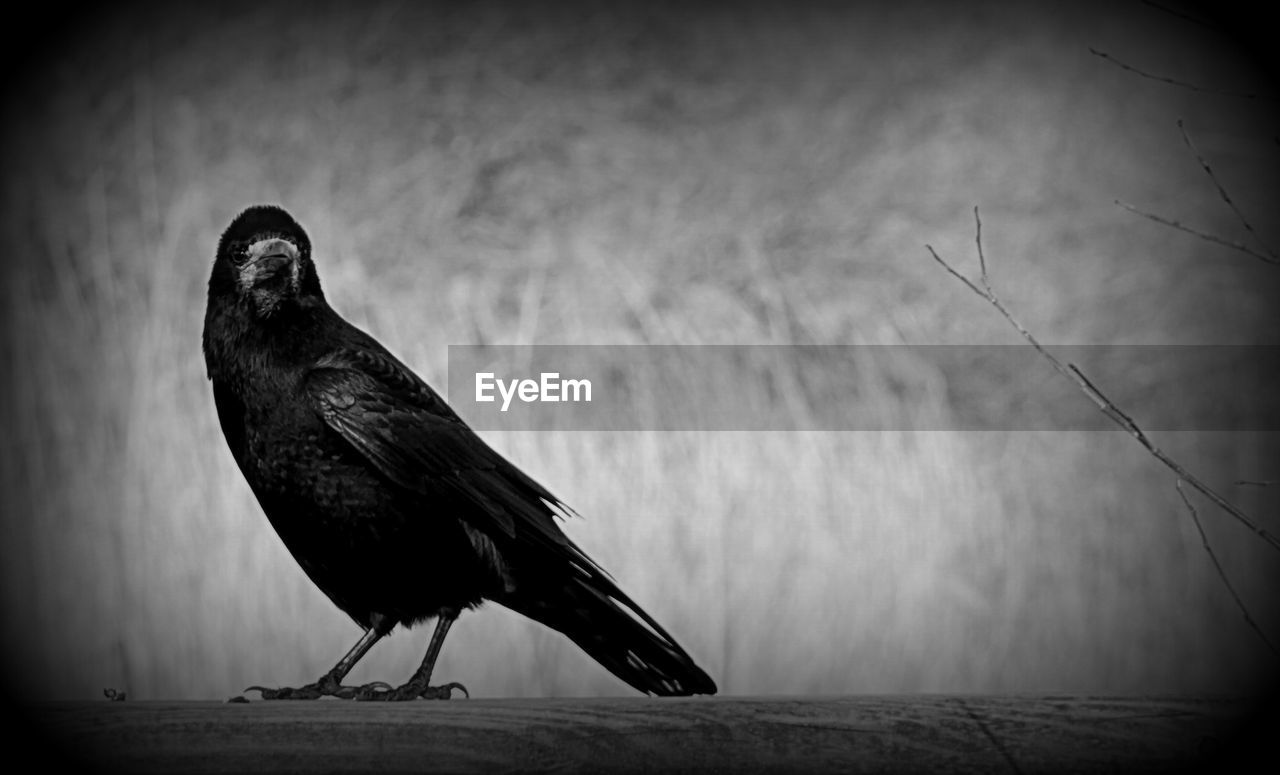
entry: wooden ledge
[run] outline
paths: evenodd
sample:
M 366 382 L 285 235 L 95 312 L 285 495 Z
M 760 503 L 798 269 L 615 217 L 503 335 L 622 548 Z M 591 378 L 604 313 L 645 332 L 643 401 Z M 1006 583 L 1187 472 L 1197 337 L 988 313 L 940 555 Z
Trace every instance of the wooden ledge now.
M 549 699 L 509 700 L 478 699 L 392 704 L 333 701 L 228 703 L 220 702 L 146 702 L 50 703 L 28 706 L 20 711 L 35 730 L 27 742 L 41 746 L 40 762 L 61 755 L 109 770 L 137 772 L 491 772 L 495 771 L 618 772 L 712 770 L 728 772 L 1113 772 L 1194 771 L 1236 751 L 1256 705 L 1244 700 L 921 695 L 830 698 Z

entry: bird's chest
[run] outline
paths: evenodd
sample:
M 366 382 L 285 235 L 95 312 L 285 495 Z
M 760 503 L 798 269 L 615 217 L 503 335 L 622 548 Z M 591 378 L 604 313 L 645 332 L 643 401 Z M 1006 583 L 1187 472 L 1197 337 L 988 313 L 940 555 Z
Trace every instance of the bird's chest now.
M 307 406 L 296 401 L 281 399 L 246 403 L 243 414 L 243 444 L 238 458 L 244 475 L 276 528 L 283 534 L 299 529 L 314 530 L 327 526 L 336 530 L 366 522 L 373 514 L 385 512 L 384 495 L 385 488 L 360 455 Z

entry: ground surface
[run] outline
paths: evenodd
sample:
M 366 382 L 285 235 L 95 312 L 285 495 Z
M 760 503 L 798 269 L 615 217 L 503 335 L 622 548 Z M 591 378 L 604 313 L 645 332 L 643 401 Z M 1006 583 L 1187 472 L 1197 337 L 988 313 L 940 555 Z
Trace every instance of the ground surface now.
M 640 698 L 571 700 L 482 700 L 381 705 L 329 702 L 228 704 L 147 702 L 51 704 L 35 707 L 32 716 L 46 732 L 88 760 L 129 771 L 238 772 L 299 771 L 600 772 L 714 770 L 729 772 L 1133 772 L 1186 771 L 1219 760 L 1239 744 L 1234 735 L 1247 702 L 1224 700 L 1048 697 L 921 696 L 901 697 L 652 700 Z

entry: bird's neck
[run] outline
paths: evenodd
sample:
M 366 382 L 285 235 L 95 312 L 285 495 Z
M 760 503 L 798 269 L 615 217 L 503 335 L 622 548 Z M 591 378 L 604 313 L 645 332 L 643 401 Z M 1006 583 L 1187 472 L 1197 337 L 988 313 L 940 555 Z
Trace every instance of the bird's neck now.
M 295 374 L 315 363 L 323 354 L 325 335 L 336 315 L 323 298 L 304 298 L 279 307 L 269 316 L 253 316 L 251 311 L 243 307 L 212 314 L 206 321 L 204 342 L 209 378 L 234 384 L 242 384 L 264 373 L 264 366 L 273 374 Z

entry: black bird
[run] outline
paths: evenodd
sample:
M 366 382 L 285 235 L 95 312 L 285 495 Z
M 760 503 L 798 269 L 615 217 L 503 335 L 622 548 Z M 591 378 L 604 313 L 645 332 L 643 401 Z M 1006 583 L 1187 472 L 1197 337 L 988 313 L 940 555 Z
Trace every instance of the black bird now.
M 619 678 L 642 692 L 660 695 L 713 694 L 717 685 L 652 617 L 643 611 L 558 527 L 556 510 L 567 508 L 550 492 L 482 442 L 437 393 L 379 343 L 338 315 L 324 299 L 307 234 L 285 210 L 274 206 L 254 206 L 237 215 L 221 237 L 209 283 L 202 345 L 222 430 L 235 459 L 273 527 L 311 580 L 366 632 L 352 649 L 317 682 L 298 688 L 250 687 L 267 699 L 309 699 L 327 695 L 348 699 L 446 698 L 461 684 L 429 685 L 433 667 L 447 633 L 460 612 L 490 599 L 563 633 Z M 353 688 L 340 683 L 364 653 L 398 624 L 409 627 L 432 617 L 438 620 L 422 665 L 407 683 L 394 689 L 381 681 Z

